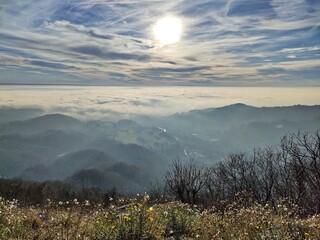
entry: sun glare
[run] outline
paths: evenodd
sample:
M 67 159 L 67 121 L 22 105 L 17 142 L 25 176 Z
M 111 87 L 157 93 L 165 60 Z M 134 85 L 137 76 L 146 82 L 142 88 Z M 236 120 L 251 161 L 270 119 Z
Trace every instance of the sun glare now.
M 179 18 L 175 17 L 165 17 L 159 20 L 158 20 L 154 27 L 153 31 L 154 35 L 156 41 L 163 45 L 167 45 L 172 44 L 179 42 L 181 37 L 182 31 L 182 22 Z

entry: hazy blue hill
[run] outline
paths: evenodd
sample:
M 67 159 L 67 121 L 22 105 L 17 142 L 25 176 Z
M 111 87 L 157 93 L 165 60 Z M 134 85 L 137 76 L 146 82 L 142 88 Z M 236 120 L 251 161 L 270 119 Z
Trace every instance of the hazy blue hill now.
M 53 148 L 34 145 L 30 144 L 23 136 L 19 135 L 7 135 L 3 136 L 0 136 L 0 175 L 8 177 L 12 177 L 18 174 L 26 168 L 33 165 L 42 164 L 48 161 L 48 156 L 52 156 L 57 153 Z
M 22 121 L 15 121 L 7 123 L 0 125 L 0 135 L 16 133 L 17 134 L 32 134 L 39 133 L 50 130 L 54 129 L 59 130 L 65 130 L 69 129 L 69 130 L 73 129 L 74 130 L 80 127 L 83 124 L 79 120 L 65 115 L 59 114 L 50 114 L 30 119 Z
M 21 173 L 17 176 L 21 179 L 29 181 L 34 181 L 39 182 L 51 180 L 56 179 L 56 177 L 52 170 L 52 169 L 47 166 L 43 165 L 35 165 L 35 166 L 27 168 Z
M 220 136 L 221 140 L 227 143 L 233 143 L 233 151 L 242 150 L 248 150 L 255 146 L 259 146 L 270 145 L 275 144 L 275 139 L 279 141 L 281 137 L 288 133 L 293 133 L 298 130 L 311 132 L 315 131 L 320 128 L 320 117 L 316 118 L 297 121 L 290 121 L 286 120 L 278 121 L 255 121 L 232 126 L 231 128 L 226 131 Z
M 136 121 L 124 119 L 125 120 L 120 120 L 113 124 L 105 124 L 104 127 L 101 123 L 100 133 L 102 128 L 108 138 L 126 144 L 134 144 L 142 146 L 147 149 L 153 151 L 157 152 L 161 151 L 161 154 L 165 154 L 169 153 L 172 149 L 179 148 L 177 140 L 164 129 L 157 125 L 153 126 L 145 126 L 137 123 Z
M 46 161 L 47 161 L 47 159 L 41 155 L 37 153 L 35 153 L 31 150 L 27 151 L 22 151 L 18 149 L 14 149 L 0 148 L 0 176 L 7 177 L 13 177 L 18 175 L 22 171 L 26 168 L 30 166 L 37 165 Z
M 218 108 L 199 110 L 193 112 L 197 114 L 213 119 L 221 121 L 224 120 L 230 121 L 234 120 L 234 116 L 238 118 L 243 116 L 243 115 L 247 118 L 257 117 L 255 115 L 258 108 L 239 103 L 231 105 L 229 105 L 224 107 Z
M 25 137 L 25 141 L 31 144 L 35 144 L 36 145 L 56 148 L 63 151 L 64 150 L 68 150 L 80 147 L 86 143 L 88 141 L 87 136 L 82 133 L 73 131 L 67 131 L 67 132 L 60 130 L 48 130 L 48 131 L 41 133 L 37 135 L 27 136 Z
M 211 108 L 199 110 L 194 110 L 184 113 L 177 114 L 163 118 L 159 120 L 160 124 L 168 129 L 170 134 L 177 135 L 190 132 L 189 134 L 195 133 L 199 134 L 199 133 L 207 135 L 209 134 L 213 135 L 220 134 L 232 127 L 241 124 L 247 124 L 251 122 L 265 122 L 288 121 L 308 121 L 320 117 L 320 105 L 312 106 L 304 106 L 300 105 L 284 107 L 254 107 L 239 103 L 219 108 Z
M 133 181 L 141 185 L 143 185 L 148 184 L 148 180 L 152 179 L 151 178 L 147 171 L 145 171 L 138 167 L 134 165 L 127 164 L 122 162 L 120 162 L 114 164 L 106 170 L 114 172 L 131 181 Z
M 133 128 L 139 130 L 139 129 L 143 129 L 143 127 L 134 121 L 132 120 L 127 119 L 123 119 L 118 121 L 117 121 L 115 125 L 115 127 L 119 129 L 121 128 L 125 128 L 125 129 L 129 128 Z
M 55 174 L 56 178 L 63 179 L 70 176 L 76 172 L 84 169 L 93 168 L 101 169 L 102 168 L 106 168 L 110 166 L 116 162 L 114 158 L 107 154 L 101 151 L 90 149 L 82 150 L 66 154 L 57 158 L 57 159 L 50 167 Z
M 13 148 L 11 147 L 19 148 L 23 147 L 22 149 L 28 150 L 36 148 L 48 149 L 49 147 L 55 154 L 59 154 L 62 151 L 82 146 L 88 141 L 86 136 L 80 132 L 76 132 L 72 131 L 66 132 L 59 130 L 51 130 L 37 134 L 29 135 L 25 135 L 13 134 L 0 136 L 0 147 Z M 41 152 L 44 154 L 46 152 Z
M 11 177 L 21 173 L 27 168 L 32 167 L 35 165 L 49 165 L 57 155 L 80 148 L 80 147 L 86 143 L 87 139 L 83 134 L 71 131 L 67 133 L 59 130 L 51 130 L 39 134 L 29 135 L 21 135 L 13 134 L 0 136 L 0 175 L 10 176 Z
M 304 106 L 300 105 L 284 107 L 254 107 L 239 103 L 219 108 L 211 108 L 180 113 L 165 117 L 151 118 L 141 118 L 137 121 L 142 125 L 149 126 L 160 126 L 166 129 L 166 133 L 176 138 L 178 144 L 174 152 L 182 157 L 192 157 L 207 162 L 215 161 L 227 154 L 234 151 L 243 151 L 251 149 L 256 146 L 268 144 L 277 144 L 281 136 L 288 133 L 293 133 L 300 129 L 302 131 L 313 131 L 320 128 L 320 106 Z
M 320 105 L 311 106 L 307 106 L 299 105 L 284 107 L 261 107 L 261 108 L 249 106 L 244 104 L 239 103 L 237 104 L 229 105 L 224 107 L 218 108 L 199 110 L 192 111 L 186 114 L 186 118 L 190 113 L 190 115 L 195 114 L 206 117 L 213 120 L 228 121 L 228 122 L 243 121 L 273 121 L 289 119 L 293 119 L 296 121 L 298 120 L 309 119 L 320 116 Z
M 162 177 L 173 159 L 193 158 L 202 164 L 209 164 L 222 158 L 227 154 L 237 151 L 247 151 L 253 148 L 266 145 L 277 144 L 282 136 L 288 133 L 292 133 L 298 130 L 311 132 L 320 128 L 320 106 L 262 107 L 254 107 L 243 104 L 234 104 L 225 107 L 196 110 L 164 117 L 152 117 L 136 118 L 132 120 L 124 119 L 116 122 L 96 120 L 84 122 L 62 114 L 51 114 L 26 120 L 0 124 L 0 176 L 9 177 L 20 177 L 27 180 L 42 181 L 60 179 L 66 179 L 80 186 L 93 186 L 106 188 L 113 187 L 118 187 L 123 191 L 128 191 L 134 189 L 142 191 L 150 178 Z
M 156 153 L 136 144 L 125 144 L 109 139 L 100 139 L 90 143 L 87 148 L 99 149 L 97 150 L 103 151 L 109 154 L 120 162 L 123 162 L 141 167 L 149 169 L 153 173 L 159 173 L 163 172 L 165 167 L 169 161 L 165 160 L 162 156 Z
M 87 122 L 86 122 L 83 127 L 84 127 L 85 131 L 83 132 L 89 136 L 93 136 L 94 138 L 105 137 L 106 132 L 107 133 L 110 134 L 110 130 L 115 129 L 115 123 L 109 121 L 91 120 Z
M 120 174 L 109 170 L 88 169 L 82 170 L 76 173 L 69 178 L 65 180 L 65 182 L 77 187 L 86 188 L 93 187 L 97 187 L 106 190 L 108 190 L 112 188 L 116 188 L 119 192 L 128 194 L 129 193 L 136 193 L 145 191 L 145 187 L 126 177 L 124 177 Z
M 235 114 L 253 110 L 258 108 L 241 103 L 237 103 L 235 104 L 227 105 L 222 107 L 214 108 L 210 108 L 199 110 L 193 110 L 189 112 L 196 112 L 209 115 L 213 113 L 214 112 L 220 114 L 227 114 L 231 113 Z
M 43 115 L 44 113 L 44 111 L 40 109 L 34 108 L 14 108 L 4 107 L 0 107 L 0 124 L 7 122 L 16 121 L 20 121 L 25 120 Z
M 63 125 L 65 125 L 65 127 L 72 127 L 75 125 L 80 125 L 81 122 L 78 120 L 72 117 L 66 115 L 60 114 L 48 114 L 43 116 L 27 120 L 26 122 L 30 123 L 31 124 L 35 124 L 40 127 L 43 126 L 51 125 L 56 127 L 60 127 Z

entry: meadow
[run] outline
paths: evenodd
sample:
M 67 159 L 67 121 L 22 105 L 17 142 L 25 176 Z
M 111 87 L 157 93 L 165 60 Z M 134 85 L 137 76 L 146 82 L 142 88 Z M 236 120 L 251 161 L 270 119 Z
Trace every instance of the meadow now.
M 51 240 L 56 239 L 128 240 L 149 239 L 227 239 L 320 239 L 319 164 L 320 131 L 313 134 L 300 133 L 284 136 L 279 146 L 273 148 L 255 149 L 252 154 L 232 154 L 219 163 L 205 168 L 198 166 L 194 161 L 188 162 L 174 161 L 164 177 L 164 184 L 156 184 L 149 189 L 149 194 L 125 195 L 114 191 L 105 192 L 96 188 L 81 188 L 76 191 L 64 184 L 57 182 L 37 183 L 11 179 L 1 179 L 0 184 L 0 192 L 3 198 L 0 197 L 0 240 L 15 239 Z
M 253 203 L 248 206 L 241 198 L 232 203 L 222 203 L 218 206 L 207 208 L 195 205 L 185 204 L 175 201 L 168 201 L 156 202 L 147 195 L 138 196 L 133 199 L 117 198 L 119 199 L 110 199 L 110 206 L 94 205 L 88 201 L 80 202 L 76 199 L 64 202 L 51 202 L 49 198 L 44 206 L 19 206 L 18 200 L 8 201 L 1 199 L 0 204 L 0 239 L 111 239 L 244 239 L 320 239 L 320 215 L 306 216 L 301 216 L 299 207 L 283 199 L 277 206 L 263 205 Z

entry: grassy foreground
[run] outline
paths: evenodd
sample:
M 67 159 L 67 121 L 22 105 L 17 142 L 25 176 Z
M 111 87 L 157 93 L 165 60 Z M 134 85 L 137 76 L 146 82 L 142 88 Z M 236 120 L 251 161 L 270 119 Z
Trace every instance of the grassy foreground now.
M 53 203 L 49 200 L 45 206 L 27 207 L 19 207 L 16 201 L 5 201 L 0 198 L 0 239 L 130 239 L 320 239 L 320 215 L 306 218 L 298 218 L 298 211 L 295 207 L 284 204 L 278 205 L 276 211 L 269 206 L 253 205 L 249 207 L 241 207 L 241 204 L 236 203 L 228 205 L 223 211 L 218 211 L 214 208 L 201 211 L 197 206 L 192 206 L 175 202 L 156 204 L 150 204 L 148 196 L 140 196 L 127 202 L 123 199 L 115 200 L 112 205 L 105 207 L 99 205 L 93 206 L 88 202 L 80 203 L 76 200 L 65 202 Z

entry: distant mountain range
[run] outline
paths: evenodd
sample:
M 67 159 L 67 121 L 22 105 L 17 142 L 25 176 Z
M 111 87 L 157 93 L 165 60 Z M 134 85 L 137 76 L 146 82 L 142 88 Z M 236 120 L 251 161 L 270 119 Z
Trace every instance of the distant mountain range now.
M 98 120 L 92 121 L 81 121 L 73 117 L 57 113 L 45 115 L 42 109 L 20 109 L 0 108 L 0 176 L 8 178 L 18 177 L 23 179 L 36 181 L 55 180 L 61 180 L 82 187 L 99 187 L 105 189 L 115 187 L 122 192 L 138 191 L 143 192 L 153 179 L 162 177 L 173 159 L 193 158 L 201 164 L 209 164 L 220 159 L 227 154 L 236 151 L 246 151 L 256 147 L 278 143 L 282 135 L 298 131 L 313 131 L 320 128 L 320 106 L 304 106 L 300 105 L 284 107 L 264 107 L 258 108 L 239 103 L 219 108 L 214 108 L 199 110 L 176 114 L 164 117 L 140 116 L 133 119 L 122 119 L 116 122 Z

